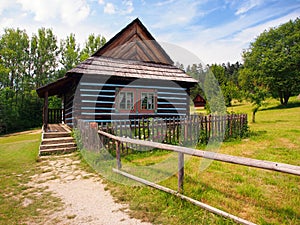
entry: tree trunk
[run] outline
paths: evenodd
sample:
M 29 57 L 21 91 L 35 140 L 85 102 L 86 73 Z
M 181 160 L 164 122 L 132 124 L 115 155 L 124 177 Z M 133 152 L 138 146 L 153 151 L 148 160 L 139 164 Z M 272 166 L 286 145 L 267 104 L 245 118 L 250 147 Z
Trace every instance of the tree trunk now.
M 284 93 L 284 100 L 283 105 L 287 106 L 290 95 L 290 94 L 288 91 Z
M 255 117 L 256 113 L 260 107 L 261 106 L 255 106 L 252 111 L 252 123 L 255 123 Z
M 252 116 L 252 123 L 255 123 L 255 117 L 256 111 L 253 111 Z
M 278 91 L 280 101 L 281 105 L 284 105 L 283 95 L 282 91 Z

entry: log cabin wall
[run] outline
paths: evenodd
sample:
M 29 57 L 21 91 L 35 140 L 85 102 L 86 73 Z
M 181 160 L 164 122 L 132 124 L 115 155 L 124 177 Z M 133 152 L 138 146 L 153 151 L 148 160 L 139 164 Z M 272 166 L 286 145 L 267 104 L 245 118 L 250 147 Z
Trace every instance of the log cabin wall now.
M 162 117 L 181 116 L 188 114 L 189 110 L 189 98 L 188 94 L 190 89 L 183 84 L 167 81 L 143 79 L 129 79 L 117 77 L 113 77 L 107 80 L 102 77 L 97 77 L 90 75 L 92 76 L 82 78 L 77 87 L 75 98 L 70 95 L 68 103 L 66 105 L 66 122 L 71 127 L 76 119 L 82 119 L 89 122 L 99 122 L 109 123 L 115 120 L 129 120 L 135 118 Z M 123 111 L 119 109 L 118 97 L 118 93 L 124 90 L 126 90 L 134 93 L 134 106 L 131 110 Z M 141 108 L 140 93 L 155 93 L 155 97 L 153 110 L 142 110 Z
M 69 87 L 65 89 L 64 100 L 64 111 L 63 109 L 64 115 L 64 121 L 68 126 L 73 127 L 74 109 L 74 105 L 76 89 L 79 81 L 77 79 L 72 82 Z

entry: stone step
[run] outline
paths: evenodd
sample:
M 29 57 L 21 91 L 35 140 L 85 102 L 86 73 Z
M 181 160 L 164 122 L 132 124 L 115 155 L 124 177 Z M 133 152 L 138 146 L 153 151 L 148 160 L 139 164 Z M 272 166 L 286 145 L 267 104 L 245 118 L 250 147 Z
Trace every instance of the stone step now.
M 40 145 L 40 152 L 41 150 L 52 149 L 67 148 L 77 147 L 75 146 L 77 145 L 73 142 L 68 142 L 70 143 L 64 143 L 52 144 L 48 144 Z
M 43 134 L 44 139 L 51 138 L 67 137 L 70 137 L 70 133 L 66 132 L 47 132 Z
M 41 143 L 42 145 L 55 144 L 67 143 L 74 142 L 74 139 L 71 137 L 59 137 L 57 138 L 47 138 L 43 139 L 42 143 Z
M 41 156 L 55 154 L 64 154 L 73 152 L 77 150 L 77 147 L 70 147 L 68 148 L 62 148 L 48 149 L 40 150 L 39 155 Z

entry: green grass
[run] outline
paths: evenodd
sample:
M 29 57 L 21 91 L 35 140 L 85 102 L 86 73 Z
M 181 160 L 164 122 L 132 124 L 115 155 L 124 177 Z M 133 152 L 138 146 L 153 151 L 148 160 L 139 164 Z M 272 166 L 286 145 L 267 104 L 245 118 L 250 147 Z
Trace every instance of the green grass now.
M 259 224 L 300 224 L 300 177 L 287 174 L 213 161 L 207 169 L 203 171 L 199 170 L 203 159 L 193 157 L 185 162 L 184 194 L 240 217 Z M 249 123 L 251 133 L 248 139 L 225 141 L 219 150 L 220 153 L 292 164 L 300 166 L 300 101 L 293 97 L 288 107 L 278 106 L 278 102 L 274 100 L 269 100 L 266 106 L 256 113 L 256 123 Z M 114 195 L 122 201 L 128 202 L 136 217 L 150 221 L 156 224 L 234 224 L 233 222 L 211 214 L 189 203 L 165 193 L 146 187 L 132 187 L 114 184 L 109 187 Z M 150 156 L 145 153 L 128 156 L 123 159 L 124 166 L 129 165 L 146 165 L 158 162 L 167 155 L 159 151 L 156 157 L 152 152 Z M 251 104 L 245 102 L 232 105 L 228 110 L 238 113 L 247 113 L 251 118 Z M 175 190 L 177 190 L 177 178 L 176 174 L 159 183 Z
M 295 225 L 300 224 L 300 177 L 276 172 L 263 170 L 213 161 L 207 169 L 201 172 L 200 167 L 205 160 L 193 157 L 186 158 L 185 167 L 184 194 L 240 217 L 259 224 L 290 224 Z M 60 201 L 44 190 L 38 190 L 25 185 L 33 174 L 40 173 L 37 159 L 38 147 L 40 140 L 40 134 L 30 134 L 5 136 L 0 137 L 0 224 L 22 224 L 26 221 L 38 221 L 44 212 L 40 209 L 45 209 L 48 214 L 60 207 Z M 270 100 L 267 106 L 258 111 L 255 124 L 249 123 L 251 133 L 249 138 L 240 140 L 224 142 L 218 152 L 234 155 L 293 164 L 300 166 L 300 103 L 294 96 L 288 108 L 281 108 L 275 100 Z M 158 224 L 236 224 L 231 221 L 215 215 L 169 194 L 143 186 L 131 186 L 134 182 L 128 182 L 129 185 L 123 185 L 119 183 L 125 183 L 126 179 L 110 172 L 115 178 L 116 183 L 106 179 L 108 189 L 120 201 L 129 204 L 132 215 L 143 220 Z M 122 161 L 124 168 L 131 166 L 139 167 L 144 166 L 155 169 L 154 165 L 166 161 L 169 155 L 164 151 L 152 151 L 139 153 L 124 157 Z M 115 160 L 105 155 L 89 154 L 83 151 L 84 156 L 82 160 L 105 170 L 115 165 Z M 227 110 L 248 114 L 250 121 L 251 105 L 244 102 L 235 104 Z M 160 181 L 161 184 L 176 190 L 177 186 L 177 177 L 175 173 L 167 179 Z M 21 205 L 27 197 L 34 202 L 25 207 Z M 86 163 L 82 163 L 83 168 L 91 170 Z M 34 195 L 37 191 L 43 194 L 38 197 Z M 101 163 L 107 157 L 107 166 Z M 166 169 L 167 164 L 162 164 L 162 168 Z M 177 167 L 175 159 L 173 167 Z M 136 173 L 144 173 L 143 169 Z
M 52 196 L 50 193 L 42 189 L 33 188 L 26 185 L 30 179 L 31 176 L 39 172 L 37 160 L 38 150 L 41 134 L 36 132 L 15 134 L 0 137 L 0 224 L 6 225 L 15 224 L 23 224 L 27 221 L 39 221 L 39 216 L 47 210 L 51 213 L 51 210 L 55 210 L 55 208 L 60 206 L 60 201 Z M 28 205 L 24 204 L 26 200 L 30 203 Z M 41 195 L 36 195 L 36 193 L 41 193 Z

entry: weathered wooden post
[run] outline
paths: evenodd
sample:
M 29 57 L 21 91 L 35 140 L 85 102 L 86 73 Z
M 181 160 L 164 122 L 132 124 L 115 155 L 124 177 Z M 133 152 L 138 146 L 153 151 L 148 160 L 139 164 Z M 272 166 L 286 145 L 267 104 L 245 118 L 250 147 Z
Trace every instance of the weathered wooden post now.
M 184 172 L 184 154 L 179 152 L 178 155 L 178 191 L 179 193 L 183 193 L 183 188 Z
M 43 110 L 44 108 L 43 119 L 44 131 L 46 132 L 48 128 L 48 91 L 46 91 L 44 97 L 44 106 Z
M 122 165 L 121 166 L 121 161 L 120 146 L 120 141 L 116 141 L 116 153 L 117 167 L 118 170 L 121 169 Z

